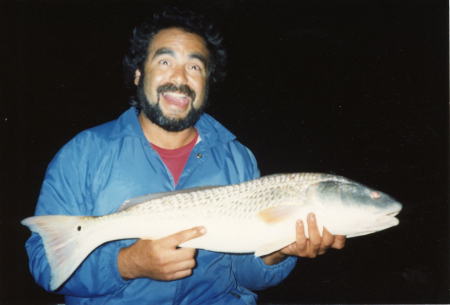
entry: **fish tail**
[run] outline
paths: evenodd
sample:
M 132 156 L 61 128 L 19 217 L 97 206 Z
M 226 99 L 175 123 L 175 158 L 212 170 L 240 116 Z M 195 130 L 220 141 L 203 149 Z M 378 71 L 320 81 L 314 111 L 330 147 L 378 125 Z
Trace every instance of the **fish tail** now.
M 32 231 L 37 233 L 41 236 L 46 254 L 51 270 L 51 276 L 50 287 L 53 291 L 65 282 L 88 255 L 93 250 L 100 244 L 93 238 L 94 230 L 88 224 L 90 217 L 53 215 L 46 216 L 37 216 L 26 218 L 20 222 Z

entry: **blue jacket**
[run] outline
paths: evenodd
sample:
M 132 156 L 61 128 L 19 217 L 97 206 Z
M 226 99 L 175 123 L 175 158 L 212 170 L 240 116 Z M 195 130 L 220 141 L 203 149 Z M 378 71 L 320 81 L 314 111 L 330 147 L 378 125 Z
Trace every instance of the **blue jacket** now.
M 201 140 L 195 147 L 177 185 L 156 152 L 151 148 L 138 123 L 136 109 L 130 108 L 116 120 L 82 132 L 65 145 L 57 154 L 48 167 L 36 208 L 36 214 L 102 215 L 116 211 L 124 200 L 149 193 L 168 191 L 206 185 L 222 185 L 242 182 L 260 176 L 253 154 L 235 139 L 234 135 L 205 113 L 196 124 Z M 291 257 L 276 265 L 268 266 L 253 255 L 235 255 L 198 250 L 197 265 L 191 276 L 180 280 L 164 282 L 145 278 L 124 281 L 118 272 L 117 256 L 120 249 L 131 244 L 135 240 L 122 240 L 104 244 L 92 252 L 63 286 L 55 292 L 65 295 L 66 304 L 191 304 L 256 304 L 256 295 L 250 290 L 259 290 L 280 283 L 294 267 L 296 259 Z M 48 264 L 39 235 L 33 233 L 26 244 L 31 272 L 35 279 L 44 289 L 49 290 L 50 274 Z

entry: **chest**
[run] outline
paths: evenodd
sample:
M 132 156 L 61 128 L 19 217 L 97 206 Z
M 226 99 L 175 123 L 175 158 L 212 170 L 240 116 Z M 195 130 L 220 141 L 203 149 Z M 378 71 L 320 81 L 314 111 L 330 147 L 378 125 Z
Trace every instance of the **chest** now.
M 125 200 L 147 194 L 164 192 L 201 186 L 224 185 L 242 182 L 242 176 L 238 171 L 244 167 L 238 162 L 224 149 L 217 149 L 198 146 L 194 147 L 188 159 L 177 184 L 176 185 L 170 172 L 158 154 L 149 146 L 140 146 L 139 143 L 134 143 L 135 147 L 129 147 L 116 152 L 110 156 L 106 156 L 100 169 L 93 175 L 91 183 L 93 205 L 90 214 L 95 215 L 102 215 L 115 212 Z

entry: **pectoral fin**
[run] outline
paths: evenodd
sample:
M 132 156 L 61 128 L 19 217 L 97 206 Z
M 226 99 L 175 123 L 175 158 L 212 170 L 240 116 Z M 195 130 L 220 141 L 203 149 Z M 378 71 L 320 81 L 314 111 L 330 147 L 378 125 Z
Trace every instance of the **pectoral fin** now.
M 301 207 L 298 205 L 281 205 L 273 207 L 272 207 L 261 210 L 258 214 L 261 220 L 262 220 L 267 223 L 277 223 L 288 219 L 299 213 Z

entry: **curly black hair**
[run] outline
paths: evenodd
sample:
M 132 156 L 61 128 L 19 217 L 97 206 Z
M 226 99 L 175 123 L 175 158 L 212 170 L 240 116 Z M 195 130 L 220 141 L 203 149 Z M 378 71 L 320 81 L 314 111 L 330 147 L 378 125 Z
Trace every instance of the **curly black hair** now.
M 197 34 L 204 39 L 210 54 L 207 66 L 208 78 L 211 85 L 220 81 L 225 77 L 226 52 L 223 43 L 223 38 L 215 26 L 204 17 L 189 10 L 184 10 L 173 7 L 167 7 L 155 13 L 154 13 L 151 19 L 136 27 L 133 31 L 128 51 L 123 60 L 125 79 L 126 84 L 132 88 L 135 72 L 138 68 L 142 72 L 147 57 L 147 53 L 150 42 L 159 31 L 163 29 L 175 27 L 180 28 L 188 32 Z

